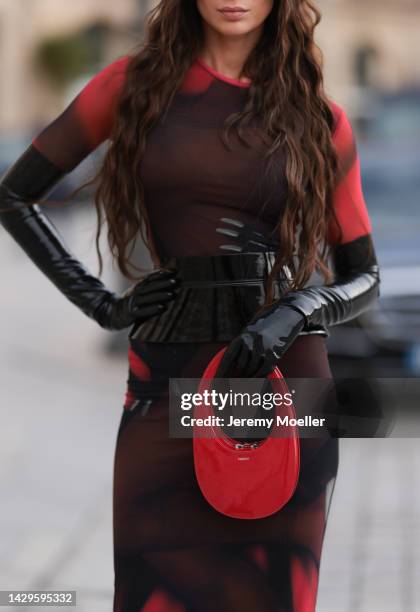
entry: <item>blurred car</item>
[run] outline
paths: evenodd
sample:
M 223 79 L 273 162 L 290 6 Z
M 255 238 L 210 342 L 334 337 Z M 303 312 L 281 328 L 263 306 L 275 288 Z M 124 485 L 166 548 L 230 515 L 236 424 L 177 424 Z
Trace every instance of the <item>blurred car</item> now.
M 375 245 L 381 270 L 381 296 L 377 307 L 353 322 L 331 329 L 331 335 L 328 341 L 333 370 L 336 376 L 360 376 L 405 378 L 420 376 L 420 89 L 412 89 L 387 95 L 379 99 L 371 120 L 367 127 L 366 137 L 358 139 L 358 147 L 361 161 L 364 191 L 372 222 Z

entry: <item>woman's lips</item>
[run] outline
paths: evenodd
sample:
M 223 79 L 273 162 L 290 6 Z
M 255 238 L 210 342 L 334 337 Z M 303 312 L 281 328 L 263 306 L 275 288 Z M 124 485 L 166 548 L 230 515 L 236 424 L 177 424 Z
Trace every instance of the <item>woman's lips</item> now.
M 218 9 L 225 19 L 229 21 L 237 21 L 241 19 L 250 11 L 241 7 L 222 7 L 224 8 Z

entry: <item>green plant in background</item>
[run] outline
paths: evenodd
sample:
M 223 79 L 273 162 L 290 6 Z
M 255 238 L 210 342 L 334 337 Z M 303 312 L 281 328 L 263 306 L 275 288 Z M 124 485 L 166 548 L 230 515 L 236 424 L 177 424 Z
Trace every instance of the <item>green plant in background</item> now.
M 106 38 L 109 31 L 109 25 L 101 23 L 95 23 L 81 31 L 74 33 L 47 37 L 40 42 L 35 52 L 35 62 L 57 88 L 62 88 L 85 72 L 95 69 L 100 62 L 103 55 Z

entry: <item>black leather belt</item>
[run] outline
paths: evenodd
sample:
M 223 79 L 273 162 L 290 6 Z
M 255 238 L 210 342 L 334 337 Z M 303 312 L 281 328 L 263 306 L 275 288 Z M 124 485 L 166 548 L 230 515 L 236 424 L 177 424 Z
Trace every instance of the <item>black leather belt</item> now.
M 135 324 L 129 334 L 130 339 L 148 342 L 228 342 L 236 336 L 264 304 L 266 297 L 266 282 L 275 262 L 275 252 L 259 252 L 255 253 L 237 253 L 225 255 L 209 256 L 178 257 L 169 259 L 164 267 L 176 270 L 181 282 L 179 292 L 175 300 L 169 303 L 166 310 L 161 314 L 143 323 Z M 284 267 L 274 282 L 274 298 L 279 299 L 291 285 L 291 271 Z M 312 332 L 325 334 L 325 330 L 318 330 Z
M 258 252 L 256 253 L 238 253 L 205 257 L 201 256 L 174 258 L 170 259 L 165 266 L 178 271 L 178 275 L 184 284 L 205 284 L 209 286 L 233 283 L 243 284 L 254 283 L 259 284 L 267 278 L 275 263 L 275 252 Z M 291 280 L 290 270 L 285 269 L 279 277 L 283 280 Z

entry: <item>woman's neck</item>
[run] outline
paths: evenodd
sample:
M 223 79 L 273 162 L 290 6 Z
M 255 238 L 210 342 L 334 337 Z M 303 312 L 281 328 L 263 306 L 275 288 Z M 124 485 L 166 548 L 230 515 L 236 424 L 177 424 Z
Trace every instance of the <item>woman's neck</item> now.
M 253 31 L 242 37 L 237 37 L 233 40 L 227 38 L 212 30 L 208 30 L 205 34 L 205 40 L 199 56 L 206 64 L 227 77 L 236 80 L 244 80 L 242 72 L 245 62 L 255 45 L 261 34 L 257 31 Z

